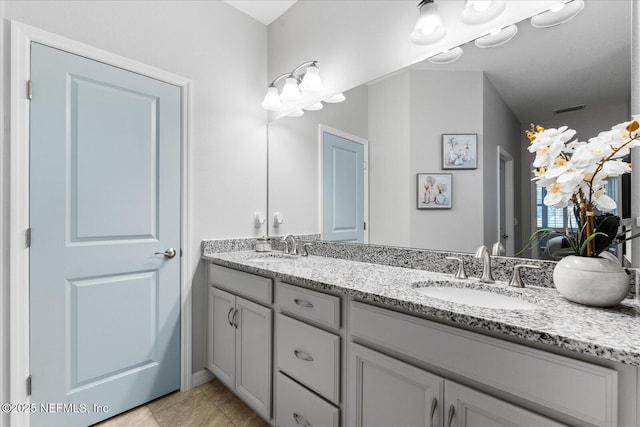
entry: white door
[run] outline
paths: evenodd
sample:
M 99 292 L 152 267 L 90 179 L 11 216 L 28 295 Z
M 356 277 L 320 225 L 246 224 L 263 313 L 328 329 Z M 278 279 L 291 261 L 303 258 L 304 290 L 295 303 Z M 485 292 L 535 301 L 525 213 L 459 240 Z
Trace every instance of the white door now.
M 178 389 L 180 379 L 180 89 L 169 84 L 42 45 L 33 43 L 31 54 L 33 98 L 31 104 L 30 155 L 30 224 L 32 231 L 32 246 L 30 252 L 30 336 L 32 387 L 32 402 L 39 404 L 60 404 L 41 408 L 31 417 L 33 425 L 88 425 Z
M 453 382 L 446 380 L 445 385 L 445 398 L 446 406 L 445 410 L 446 426 L 465 427 L 556 427 L 565 425 L 488 395 Z
M 365 145 L 366 141 L 341 133 L 325 130 L 321 130 L 322 162 L 322 239 L 329 241 L 339 241 L 363 243 L 367 242 L 365 235 L 366 223 L 366 181 L 365 176 L 366 154 Z
M 442 417 L 444 401 L 444 379 L 440 377 L 357 344 L 351 343 L 349 351 L 349 363 L 348 400 L 349 412 L 348 426 L 353 427 L 382 427 L 397 426 L 430 427 L 442 425 Z

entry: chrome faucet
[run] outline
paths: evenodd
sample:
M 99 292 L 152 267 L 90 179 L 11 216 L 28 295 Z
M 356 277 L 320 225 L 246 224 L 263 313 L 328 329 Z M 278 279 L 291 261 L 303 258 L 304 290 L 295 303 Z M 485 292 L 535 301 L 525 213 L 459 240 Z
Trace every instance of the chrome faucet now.
M 291 234 L 286 234 L 282 239 L 282 240 L 285 244 L 285 253 L 288 254 L 294 255 L 298 255 L 297 247 L 297 243 L 295 237 Z M 291 246 L 289 247 L 287 240 L 287 239 L 291 238 Z
M 483 265 L 483 270 L 481 278 L 480 276 L 480 281 L 484 283 L 494 283 L 494 280 L 492 276 L 491 267 L 491 257 L 488 248 L 483 245 L 477 249 L 475 254 L 475 258 L 482 259 Z

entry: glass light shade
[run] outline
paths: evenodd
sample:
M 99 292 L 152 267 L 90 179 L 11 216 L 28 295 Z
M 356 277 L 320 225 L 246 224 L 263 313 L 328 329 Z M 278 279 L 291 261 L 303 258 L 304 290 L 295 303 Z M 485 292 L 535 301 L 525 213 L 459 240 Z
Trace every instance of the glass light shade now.
M 564 23 L 570 20 L 580 13 L 584 8 L 585 4 L 583 0 L 575 0 L 565 3 L 561 3 L 553 7 L 547 11 L 532 17 L 531 20 L 531 25 L 537 28 L 545 28 L 550 27 Z
M 337 103 L 342 102 L 346 99 L 343 93 L 338 93 L 324 100 L 324 102 L 331 103 Z
M 297 110 L 292 112 L 288 114 L 287 113 L 287 117 L 299 117 L 304 115 L 304 111 L 300 110 Z
M 314 65 L 310 65 L 307 69 L 303 77 L 300 87 L 301 90 L 307 92 L 319 92 L 322 88 L 322 83 L 320 78 L 319 69 Z
M 488 22 L 499 16 L 505 10 L 505 1 L 470 0 L 467 0 L 466 6 L 462 13 L 462 21 L 466 24 L 474 25 Z
M 274 111 L 282 108 L 282 103 L 279 96 L 277 87 L 271 85 L 268 89 L 266 94 L 261 104 L 261 106 L 265 109 Z
M 301 99 L 301 94 L 298 86 L 297 79 L 293 77 L 287 77 L 285 83 L 285 84 L 282 90 L 281 97 L 282 101 L 289 102 L 293 102 L 297 101 Z
M 462 55 L 463 51 L 461 47 L 456 47 L 449 50 L 433 56 L 429 58 L 429 61 L 435 64 L 446 64 L 451 63 L 459 59 Z
M 446 35 L 446 31 L 443 25 L 442 19 L 437 11 L 437 5 L 434 3 L 429 3 L 422 6 L 420 10 L 420 14 L 416 23 L 413 31 L 410 36 L 411 41 L 416 44 L 425 45 L 434 43 L 442 39 Z
M 324 107 L 322 103 L 323 102 L 317 102 L 319 103 L 312 104 L 303 108 L 306 110 L 311 111 L 315 111 L 320 110 Z
M 476 46 L 480 48 L 485 48 L 496 47 L 506 43 L 510 40 L 516 35 L 518 31 L 518 27 L 515 25 L 510 25 L 500 30 L 484 36 L 477 39 L 475 41 Z

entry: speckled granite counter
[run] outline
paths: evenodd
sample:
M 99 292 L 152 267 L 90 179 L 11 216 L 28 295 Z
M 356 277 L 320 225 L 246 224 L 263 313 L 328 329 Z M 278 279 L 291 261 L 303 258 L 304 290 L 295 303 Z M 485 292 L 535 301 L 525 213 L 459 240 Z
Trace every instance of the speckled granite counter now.
M 616 307 L 604 309 L 587 307 L 566 301 L 552 288 L 530 286 L 524 289 L 508 288 L 504 282 L 493 285 L 480 285 L 474 278 L 464 281 L 456 280 L 450 275 L 440 273 L 318 256 L 301 257 L 291 261 L 258 259 L 265 255 L 251 251 L 204 254 L 204 260 L 253 273 L 271 276 L 286 281 L 370 301 L 473 328 L 513 337 L 640 367 L 640 306 L 636 300 L 628 299 Z M 414 283 L 432 280 L 446 280 L 453 286 L 471 286 L 521 298 L 537 305 L 535 310 L 511 310 L 491 309 L 453 303 L 425 296 L 415 290 Z

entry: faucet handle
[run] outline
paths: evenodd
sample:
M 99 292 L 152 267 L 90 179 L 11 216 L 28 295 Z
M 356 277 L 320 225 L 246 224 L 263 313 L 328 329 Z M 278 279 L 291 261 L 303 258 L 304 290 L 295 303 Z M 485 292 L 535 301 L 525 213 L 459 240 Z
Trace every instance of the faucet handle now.
M 284 243 L 284 248 L 283 250 L 284 254 L 289 254 L 290 250 L 289 249 L 289 245 L 287 241 L 283 239 L 283 240 L 280 241 Z
M 520 274 L 520 268 L 540 269 L 540 266 L 534 265 L 520 264 L 514 265 L 513 275 L 510 281 L 509 286 L 520 288 L 524 288 L 525 286 Z
M 463 279 L 467 279 L 468 277 L 465 270 L 464 261 L 463 259 L 456 257 L 446 257 L 446 259 L 451 260 L 455 260 L 459 262 L 458 269 L 457 273 L 455 274 L 455 278 Z
M 309 247 L 313 245 L 313 243 L 304 243 L 303 248 L 303 250 L 301 256 L 305 257 L 309 256 L 309 252 L 308 251 Z

